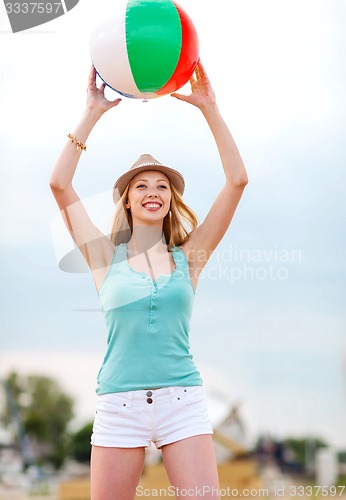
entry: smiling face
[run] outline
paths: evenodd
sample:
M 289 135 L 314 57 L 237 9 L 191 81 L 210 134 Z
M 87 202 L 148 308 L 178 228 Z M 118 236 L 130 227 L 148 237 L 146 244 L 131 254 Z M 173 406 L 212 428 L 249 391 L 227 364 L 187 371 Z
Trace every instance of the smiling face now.
M 128 195 L 128 199 L 126 205 L 131 211 L 133 223 L 138 225 L 158 223 L 162 223 L 164 218 L 170 210 L 171 194 L 171 190 L 169 178 L 162 172 L 158 171 L 149 170 L 140 172 L 131 180 Z

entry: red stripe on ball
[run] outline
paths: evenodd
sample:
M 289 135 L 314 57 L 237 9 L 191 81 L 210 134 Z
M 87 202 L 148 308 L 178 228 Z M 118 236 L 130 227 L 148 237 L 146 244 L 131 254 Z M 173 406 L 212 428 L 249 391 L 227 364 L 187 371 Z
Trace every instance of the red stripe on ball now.
M 158 96 L 172 93 L 179 89 L 188 82 L 193 73 L 199 58 L 199 45 L 197 32 L 191 20 L 185 11 L 174 1 L 173 2 L 177 10 L 181 21 L 182 31 L 182 47 L 180 57 L 174 73 L 165 85 L 157 91 Z

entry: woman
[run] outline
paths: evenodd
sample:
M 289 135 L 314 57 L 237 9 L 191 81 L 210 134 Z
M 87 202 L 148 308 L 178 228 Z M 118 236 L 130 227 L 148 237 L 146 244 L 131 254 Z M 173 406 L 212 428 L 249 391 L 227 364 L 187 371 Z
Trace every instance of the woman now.
M 119 177 L 114 186 L 114 199 L 117 205 L 112 234 L 110 239 L 93 225 L 72 185 L 73 175 L 89 134 L 103 114 L 120 103 L 121 99 L 110 101 L 104 97 L 105 84 L 97 88 L 95 68 L 91 69 L 87 93 L 87 105 L 82 118 L 63 150 L 51 175 L 50 185 L 66 225 L 92 272 L 109 332 L 107 352 L 98 376 L 98 400 L 92 438 L 91 467 L 91 500 L 127 500 L 135 497 L 145 458 L 145 448 L 152 441 L 160 448 L 170 482 L 177 496 L 183 487 L 190 490 L 189 498 L 218 498 L 219 484 L 210 423 L 202 380 L 189 352 L 188 332 L 193 300 L 200 273 L 227 230 L 229 226 L 248 180 L 246 170 L 231 134 L 218 109 L 213 90 L 200 60 L 191 81 L 191 93 L 189 97 L 175 92 L 172 97 L 198 107 L 206 120 L 216 141 L 225 174 L 225 183 L 203 222 L 199 226 L 196 216 L 183 202 L 184 178 L 179 172 L 162 164 L 149 155 L 142 155 L 130 169 Z M 186 221 L 192 230 L 186 230 Z

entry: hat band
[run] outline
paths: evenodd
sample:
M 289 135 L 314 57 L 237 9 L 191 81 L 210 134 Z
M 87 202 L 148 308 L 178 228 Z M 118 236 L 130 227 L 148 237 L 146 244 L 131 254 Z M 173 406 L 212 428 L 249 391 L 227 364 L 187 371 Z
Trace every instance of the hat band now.
M 142 163 L 139 164 L 134 167 L 131 168 L 138 168 L 144 166 L 148 166 L 152 165 L 163 166 L 163 165 L 157 162 L 146 162 Z

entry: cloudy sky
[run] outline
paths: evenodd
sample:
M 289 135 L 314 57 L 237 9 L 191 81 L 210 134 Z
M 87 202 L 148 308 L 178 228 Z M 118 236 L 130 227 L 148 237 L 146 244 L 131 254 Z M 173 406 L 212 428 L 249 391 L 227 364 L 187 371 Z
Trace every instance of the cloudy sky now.
M 320 437 L 336 448 L 346 448 L 345 416 L 346 412 L 345 216 L 346 160 L 345 131 L 346 78 L 344 61 L 346 4 L 341 0 L 244 0 L 180 0 L 180 4 L 191 15 L 199 35 L 201 56 L 216 91 L 219 106 L 235 138 L 248 170 L 249 182 L 229 231 L 209 262 L 198 286 L 191 329 L 191 350 L 211 393 L 220 392 L 230 403 L 239 402 L 251 437 L 262 431 L 279 437 L 311 435 Z M 65 16 L 28 31 L 12 35 L 3 4 L 0 5 L 0 144 L 1 264 L 2 276 L 1 299 L 0 377 L 12 369 L 24 372 L 48 373 L 58 378 L 65 389 L 76 397 L 76 424 L 92 418 L 96 375 L 105 349 L 106 329 L 90 273 L 63 272 L 59 267 L 60 259 L 73 248 L 65 233 L 59 230 L 59 213 L 48 186 L 49 175 L 68 133 L 74 129 L 84 108 L 86 82 L 90 67 L 89 38 L 91 30 L 110 11 L 112 0 L 97 2 L 82 0 Z M 212 136 L 199 110 L 166 96 L 146 103 L 127 99 L 101 119 L 90 136 L 73 184 L 99 226 L 106 231 L 112 217 L 111 187 L 118 176 L 142 153 L 148 152 L 184 174 L 187 184 L 185 199 L 202 221 L 223 183 L 223 172 Z M 109 90 L 109 99 L 117 96 Z

